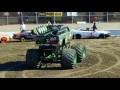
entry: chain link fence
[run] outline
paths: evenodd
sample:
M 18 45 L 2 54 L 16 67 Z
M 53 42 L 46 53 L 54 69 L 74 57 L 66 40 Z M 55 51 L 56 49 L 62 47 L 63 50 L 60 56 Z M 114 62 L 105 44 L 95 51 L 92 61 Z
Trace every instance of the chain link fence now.
M 76 14 L 74 15 L 75 12 L 69 12 L 69 14 L 68 16 L 68 12 L 55 12 L 57 13 L 53 12 L 0 12 L 0 25 L 5 25 L 16 24 L 20 24 L 23 20 L 25 24 L 42 24 L 47 23 L 48 20 L 53 22 L 60 23 L 75 23 L 80 22 L 93 23 L 94 21 L 99 22 L 108 22 L 106 23 L 113 22 L 119 22 L 120 20 L 120 12 L 76 12 Z

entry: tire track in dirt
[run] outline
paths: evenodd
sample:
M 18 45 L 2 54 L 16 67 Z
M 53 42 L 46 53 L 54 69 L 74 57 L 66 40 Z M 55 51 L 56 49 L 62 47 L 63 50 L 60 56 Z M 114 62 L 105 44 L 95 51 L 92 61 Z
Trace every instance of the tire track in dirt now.
M 9 77 L 10 74 L 13 78 L 14 77 L 18 77 L 17 76 L 19 73 L 19 77 L 28 78 L 49 78 L 53 77 L 51 78 L 61 77 L 59 78 L 64 77 L 73 77 L 77 78 L 90 76 L 91 75 L 95 75 L 99 73 L 108 72 L 108 71 L 111 72 L 110 70 L 119 66 L 120 66 L 120 61 L 119 61 L 120 56 L 118 54 L 116 55 L 113 53 L 116 51 L 111 51 L 115 49 L 117 52 L 118 47 L 112 47 L 115 45 L 110 43 L 112 42 L 104 42 L 106 41 L 104 40 L 92 40 L 88 42 L 92 44 L 86 44 L 88 43 L 87 40 L 85 40 L 86 46 L 89 51 L 89 55 L 93 55 L 92 56 L 97 58 L 98 62 L 95 64 L 89 67 L 82 69 L 80 68 L 82 67 L 77 67 L 77 69 L 69 70 L 58 70 L 60 69 L 56 70 L 26 70 L 18 72 L 11 72 L 14 74 L 11 74 L 10 73 L 12 69 L 13 71 L 16 67 L 21 68 L 22 68 L 22 64 L 13 65 L 12 67 L 8 67 L 5 71 L 5 73 L 3 70 L 2 75 L 0 74 L 1 77 L 4 78 Z M 105 55 L 106 56 L 111 56 L 108 58 L 115 58 L 115 61 L 113 65 L 108 67 L 103 68 L 100 66 L 104 66 L 104 62 L 102 56 L 101 58 L 101 54 Z M 114 42 L 118 42 L 117 45 L 119 45 L 119 41 L 118 43 L 119 38 L 118 38 L 114 40 Z M 105 46 L 106 43 L 107 43 L 108 46 Z M 102 49 L 101 48 L 104 49 L 105 50 L 100 50 Z M 108 47 L 106 48 L 103 47 Z M 45 76 L 42 75 L 47 75 Z M 102 47 L 100 48 L 98 47 Z M 109 61 L 108 63 L 110 63 Z M 113 71 L 112 73 L 114 73 Z M 15 75 L 13 76 L 11 75 Z M 98 42 L 100 43 L 97 43 Z M 102 45 L 104 46 L 101 46 Z M 30 74 L 32 75 L 29 75 Z
M 108 71 L 112 73 L 117 73 L 115 74 L 120 75 L 120 65 L 117 65 L 117 66 L 109 70 Z M 115 48 L 112 48 L 111 46 L 111 50 L 113 50 L 115 55 L 118 55 L 120 58 L 120 54 L 119 47 Z M 120 60 L 120 59 L 119 58 L 119 60 Z
M 120 64 L 120 62 L 119 62 L 114 65 L 106 69 L 99 71 L 100 72 L 108 70 L 114 67 L 115 67 Z M 111 54 L 112 53 L 108 53 L 112 55 L 110 56 L 114 56 L 115 57 L 118 62 L 119 60 L 119 56 L 118 56 L 113 53 Z M 95 44 L 94 43 L 94 47 L 95 45 L 98 46 L 98 43 L 97 45 Z M 93 47 L 92 49 L 94 50 Z M 98 73 L 97 71 L 96 73 Z M 63 76 L 65 76 L 64 74 Z M 102 40 L 101 39 L 101 41 L 102 41 Z M 89 45 L 89 47 L 90 47 L 90 46 Z M 105 54 L 105 53 L 104 52 L 104 54 Z M 75 77 L 76 77 L 76 76 L 75 75 Z
M 60 75 L 60 73 L 55 75 L 49 75 L 41 77 L 39 78 L 50 77 L 57 77 L 57 75 L 61 76 Z M 92 45 L 88 47 L 95 46 L 100 46 L 100 42 L 99 44 L 93 43 L 95 41 L 92 41 Z M 24 71 L 22 74 L 23 77 L 26 78 L 27 78 L 26 73 L 29 71 Z M 66 72 L 66 75 L 71 74 L 68 72 Z M 98 40 L 102 42 L 104 40 Z M 65 74 L 64 72 L 64 74 L 63 77 Z M 74 73 L 73 71 L 72 73 Z M 100 59 L 100 58 L 99 57 L 99 59 Z M 89 68 L 88 67 L 88 69 L 89 69 Z
M 98 43 L 98 44 L 94 42 L 96 40 L 92 41 L 91 42 L 92 45 L 85 45 L 89 47 L 87 48 L 94 47 L 91 49 L 95 50 L 93 48 L 97 46 L 98 47 L 99 47 L 101 43 Z M 111 67 L 107 69 L 109 69 L 113 67 L 114 67 L 120 63 L 114 65 Z M 116 59 L 119 60 L 119 57 L 115 56 Z M 102 40 L 98 40 L 102 42 L 104 41 Z M 111 54 L 112 56 L 114 55 L 112 54 Z M 97 49 L 96 52 L 97 54 Z M 107 70 L 106 68 L 105 70 Z M 80 70 L 80 72 L 81 72 L 81 71 Z M 64 76 L 65 76 L 65 75 L 64 74 Z M 69 76 L 69 75 L 68 74 L 68 76 Z M 76 76 L 75 75 L 75 77 L 76 77 Z
M 18 65 L 14 65 L 4 70 L 4 71 L 0 73 L 0 78 L 6 78 L 7 77 L 6 74 L 10 72 L 8 71 L 10 71 L 17 67 L 23 65 L 21 64 L 16 64 Z
M 107 68 L 94 72 L 83 75 L 74 76 L 77 78 L 84 77 L 90 75 L 92 75 L 102 72 L 109 70 L 112 68 L 116 67 L 116 66 L 120 65 L 120 60 L 119 62 L 120 57 L 116 55 L 113 53 L 106 52 L 108 53 L 106 54 L 111 54 L 110 55 L 115 57 L 117 61 L 116 64 L 113 65 Z M 97 51 L 100 52 L 101 52 L 101 51 Z M 101 66 L 96 66 L 99 67 Z M 107 53 L 104 53 L 105 54 Z M 79 72 L 78 71 L 78 73 L 79 73 Z M 103 53 L 103 52 L 102 52 L 102 53 Z
M 117 68 L 115 67 L 107 71 L 108 72 L 115 73 L 119 75 L 120 75 L 120 68 Z
M 26 66 L 22 66 L 24 67 L 21 66 L 25 64 L 18 64 L 16 65 L 17 64 L 13 65 L 11 67 L 11 64 L 9 68 L 8 66 L 5 70 L 4 68 L 4 71 L 1 72 L 0 70 L 0 77 L 3 78 L 7 78 L 8 76 L 8 79 L 10 75 L 12 72 L 14 76 L 11 75 L 12 77 L 11 78 L 17 77 L 17 74 L 19 74 L 19 77 L 22 77 L 22 71 L 18 72 L 20 71 L 16 71 L 16 67 L 18 67 L 18 69 L 21 69 L 25 67 Z M 16 54 L 16 53 L 12 54 L 14 53 L 8 53 L 7 56 L 12 57 L 10 56 L 15 56 Z M 2 57 L 0 57 L 1 58 L 5 58 L 6 56 L 7 55 L 2 55 Z M 24 51 L 23 54 L 24 56 L 26 53 L 26 51 Z M 17 53 L 17 54 L 18 54 L 19 53 Z M 25 68 L 25 69 L 26 69 L 27 68 Z
M 89 68 L 81 71 L 77 71 L 70 73 L 63 74 L 59 76 L 60 77 L 65 77 L 63 78 L 67 77 L 65 78 L 71 77 L 69 78 L 75 77 L 76 78 L 81 77 L 88 74 L 89 76 L 89 74 L 92 75 L 90 74 L 101 72 L 107 70 L 116 66 L 118 64 L 115 64 L 108 68 L 109 67 L 105 67 L 108 69 L 100 70 L 98 69 L 103 66 L 99 66 L 103 63 L 103 61 L 101 57 L 97 57 L 99 58 L 100 61 L 101 59 L 101 63 L 94 67 Z M 56 76 L 57 77 L 58 79 L 58 76 Z M 104 54 L 105 54 L 105 53 L 104 52 Z M 116 61 L 116 63 L 117 63 L 117 62 Z M 82 76 L 82 74 L 83 74 L 83 75 Z
M 17 53 L 12 54 L 14 53 L 8 53 L 1 56 L 0 54 L 0 59 L 7 57 L 15 56 L 16 54 Z
M 120 76 L 119 74 L 117 74 L 110 72 L 107 71 L 98 73 L 92 75 L 91 73 L 91 75 L 82 77 L 83 78 L 89 78 L 87 77 L 92 78 L 119 78 Z
M 9 74 L 13 73 L 15 73 L 13 74 L 17 76 L 17 72 L 18 72 L 20 77 L 22 77 L 22 75 L 20 76 L 21 71 L 19 72 L 16 68 L 17 66 L 19 70 L 20 69 L 25 68 L 21 66 L 24 64 L 18 64 L 20 63 L 15 64 L 15 63 L 13 65 L 12 61 L 13 61 L 14 63 L 14 60 L 11 61 L 11 59 L 10 61 L 9 59 L 9 56 L 10 58 L 13 57 L 17 57 L 18 55 L 22 56 L 26 54 L 26 49 L 34 47 L 35 45 L 28 46 L 27 44 L 25 42 L 26 45 L 23 44 L 24 43 L 16 43 L 18 44 L 11 43 L 7 44 L 9 43 L 5 44 L 4 47 L 2 44 L 3 49 L 2 47 L 1 51 L 7 49 L 5 48 L 10 47 L 12 48 L 9 48 L 6 50 L 10 52 L 6 52 L 5 54 L 0 55 L 0 59 L 5 59 L 7 59 L 4 61 L 2 60 L 1 67 L 2 67 L 0 73 L 0 77 L 3 78 L 9 77 Z M 11 51 L 12 50 L 20 50 L 18 49 L 22 50 L 20 49 L 24 50 L 22 54 L 20 51 L 14 52 Z M 10 63 L 12 63 L 7 65 L 9 66 L 4 65 L 7 63 L 9 63 L 7 62 L 9 60 L 9 62 Z M 17 60 L 15 60 L 17 62 L 19 61 Z M 21 61 L 22 61 L 24 60 L 19 60 Z M 8 53 L 11 52 L 13 53 Z M 12 45 L 12 47 L 10 46 Z M 24 46 L 26 46 L 27 45 L 27 47 Z M 22 47 L 24 48 L 21 48 Z
M 120 59 L 120 57 L 117 55 L 114 54 L 113 52 L 112 54 L 110 53 L 109 54 L 111 54 L 111 56 L 114 56 L 118 62 L 116 64 L 104 70 L 100 71 L 99 72 L 102 72 L 105 71 L 115 67 L 120 64 L 119 59 Z M 101 47 L 101 43 L 99 43 L 98 44 L 93 41 L 92 41 L 92 45 L 88 45 L 89 48 L 93 46 L 94 47 L 95 46 L 95 47 L 99 47 L 99 46 Z M 108 46 L 111 48 L 112 47 L 114 49 L 113 46 L 110 43 L 108 43 Z M 119 38 L 117 38 L 115 39 L 115 42 L 118 41 Z M 97 53 L 97 50 L 96 50 L 96 53 Z M 98 73 L 98 72 L 95 72 L 95 73 Z M 101 40 L 102 42 L 103 40 Z M 107 44 L 105 43 L 105 44 Z M 94 49 L 92 48 L 94 50 Z M 119 43 L 118 44 L 119 44 Z M 119 49 L 118 50 L 119 50 Z M 109 52 L 109 51 L 108 52 Z M 110 51 L 111 52 L 111 51 Z M 93 73 L 92 73 L 93 74 Z M 76 76 L 75 76 L 76 77 Z
M 115 49 L 119 47 L 120 47 L 120 41 L 119 43 L 120 37 L 114 37 L 114 40 L 110 40 L 112 41 L 108 43 L 108 47 Z M 118 50 L 119 50 L 119 49 L 118 48 Z
M 111 73 L 117 75 L 119 75 L 120 77 L 120 72 L 119 74 L 115 72 L 110 71 L 106 71 L 106 72 Z
M 65 70 L 59 71 L 59 72 L 58 74 L 56 70 L 56 74 L 50 75 L 41 76 L 37 76 L 37 77 L 42 78 L 48 78 L 52 77 L 55 78 L 57 76 L 61 76 L 67 74 L 72 73 L 77 70 L 77 72 L 80 68 L 81 67 L 77 67 L 73 70 Z M 88 67 L 87 68 L 87 69 L 94 67 L 100 64 L 101 62 L 101 60 L 97 60 L 99 61 L 95 64 Z M 23 74 L 24 79 L 25 78 L 29 77 L 27 75 L 29 74 L 25 74 L 29 71 L 23 71 L 22 76 Z M 91 53 L 89 54 L 94 56 L 94 54 Z M 43 71 L 39 72 L 39 73 L 43 73 L 41 72 Z M 79 64 L 81 64 L 80 62 Z M 97 58 L 97 57 L 96 56 L 96 58 Z M 83 70 L 84 70 L 84 69 L 83 68 Z M 82 70 L 81 69 L 81 71 L 82 71 Z M 85 68 L 85 69 L 86 69 L 86 68 Z

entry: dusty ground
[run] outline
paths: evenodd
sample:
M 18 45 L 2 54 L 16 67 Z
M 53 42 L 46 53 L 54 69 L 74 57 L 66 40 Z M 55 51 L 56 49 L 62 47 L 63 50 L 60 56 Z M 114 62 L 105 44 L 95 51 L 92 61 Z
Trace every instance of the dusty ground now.
M 0 78 L 120 78 L 120 51 L 119 46 L 120 48 L 120 41 L 119 43 L 120 37 L 111 37 L 107 39 L 77 39 L 72 42 L 76 44 L 74 45 L 78 45 L 81 43 L 85 43 L 87 50 L 87 58 L 86 60 L 82 62 L 77 64 L 76 68 L 71 70 L 62 70 L 60 64 L 49 64 L 47 68 L 45 69 L 40 70 L 36 69 L 32 70 L 26 68 L 25 63 L 25 53 L 27 49 L 33 48 L 35 47 L 35 43 L 33 42 L 27 42 L 23 43 L 19 42 L 13 42 L 4 44 L 0 44 Z
M 120 37 L 111 37 L 107 39 L 83 39 L 75 40 L 72 42 L 76 44 L 77 45 L 79 45 L 81 43 L 85 43 L 87 50 L 87 58 L 86 60 L 82 62 L 77 64 L 76 68 L 71 70 L 62 70 L 60 66 L 60 64 L 52 64 L 48 65 L 48 68 L 40 70 L 35 69 L 33 70 L 28 70 L 25 65 L 25 54 L 27 50 L 35 47 L 35 43 L 33 42 L 27 42 L 23 43 L 19 42 L 12 42 L 4 44 L 0 44 L 0 78 L 120 78 L 120 51 L 119 46 L 120 48 L 120 41 L 119 43 Z M 102 30 L 107 29 L 120 29 L 120 23 L 115 23 L 109 24 L 111 23 L 105 24 L 107 23 L 100 23 L 102 24 L 97 24 L 98 28 Z M 19 32 L 19 25 L 10 25 L 6 26 L 0 26 L 0 31 L 6 31 Z M 68 24 L 70 28 L 76 28 L 80 26 L 81 25 L 73 24 L 75 25 Z M 35 27 L 35 25 L 26 25 L 28 30 L 29 29 Z M 87 24 L 87 26 L 92 26 L 92 24 Z
M 115 29 L 120 30 L 120 23 L 98 23 L 96 24 L 98 29 L 101 30 L 111 29 Z M 4 32 L 5 31 L 9 32 L 10 31 L 15 32 L 19 32 L 20 30 L 20 25 L 18 24 L 16 25 L 1 25 L 0 28 L 0 32 Z M 65 24 L 67 25 L 72 29 L 82 26 L 88 26 L 92 27 L 93 25 L 91 22 L 90 24 L 88 23 L 86 24 Z M 27 31 L 28 30 L 35 28 L 33 27 L 39 26 L 35 24 L 26 24 Z

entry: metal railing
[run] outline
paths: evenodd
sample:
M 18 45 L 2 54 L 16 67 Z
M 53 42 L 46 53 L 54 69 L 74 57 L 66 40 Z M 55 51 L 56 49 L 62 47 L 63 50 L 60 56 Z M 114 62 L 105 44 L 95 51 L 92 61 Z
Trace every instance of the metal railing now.
M 1 17 L 0 18 L 0 25 L 4 25 L 15 24 L 20 24 L 21 21 L 24 21 L 24 23 L 29 24 L 36 24 L 47 23 L 48 20 L 51 21 L 58 23 L 75 23 L 85 21 L 83 22 L 92 23 L 95 21 L 98 22 L 108 22 L 106 23 L 111 22 L 120 22 L 120 12 L 118 13 L 111 14 L 107 12 L 105 13 L 107 14 L 99 15 L 98 14 L 96 15 L 90 13 L 92 12 L 88 12 L 88 14 L 75 16 L 58 16 L 60 17 L 56 16 L 39 16 L 37 12 L 35 12 L 35 16 L 26 16 L 22 14 L 18 16 L 15 17 L 6 15 L 7 16 Z

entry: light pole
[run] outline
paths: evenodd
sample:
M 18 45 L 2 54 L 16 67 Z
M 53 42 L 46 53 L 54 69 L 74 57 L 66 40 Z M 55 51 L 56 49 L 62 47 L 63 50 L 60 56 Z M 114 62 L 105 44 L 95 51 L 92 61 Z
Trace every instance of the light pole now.
M 19 16 L 20 22 L 21 25 L 23 21 L 23 16 L 22 12 L 18 12 L 18 13 L 20 17 Z
M 108 11 L 107 13 L 107 24 L 108 22 Z
M 55 11 L 53 14 L 54 18 L 54 22 L 52 23 L 55 23 Z
M 36 24 L 38 24 L 38 19 L 37 12 L 35 12 L 36 14 Z
M 18 12 L 19 16 L 20 23 L 19 21 L 20 25 L 20 32 L 21 30 L 21 25 L 23 22 L 23 17 L 22 12 Z
M 21 21 L 23 24 L 23 13 L 21 11 Z
M 89 11 L 89 24 L 91 19 L 90 13 Z
M 72 25 L 74 21 L 73 20 L 73 12 L 71 12 L 72 20 Z
M 9 12 L 5 12 L 4 15 L 5 17 L 6 15 L 6 25 L 8 25 L 8 20 Z
M 22 12 L 18 12 L 20 23 L 21 25 L 23 21 L 23 16 Z

